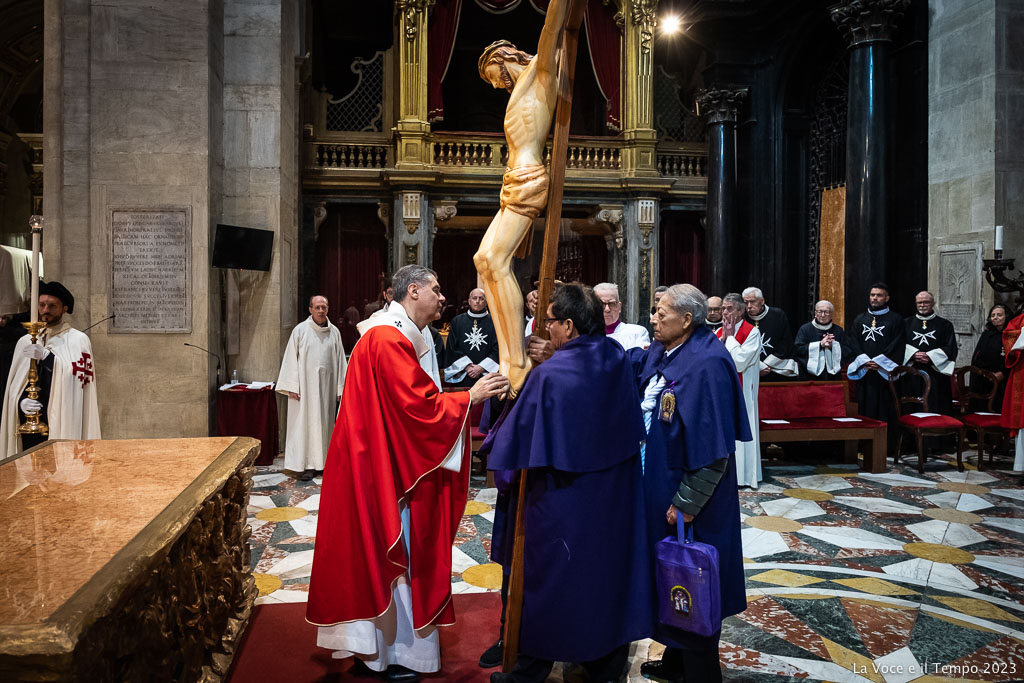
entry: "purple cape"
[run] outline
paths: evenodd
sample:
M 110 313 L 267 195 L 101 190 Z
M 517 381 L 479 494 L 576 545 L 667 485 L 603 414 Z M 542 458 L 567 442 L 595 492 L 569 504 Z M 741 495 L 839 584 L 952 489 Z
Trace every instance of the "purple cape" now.
M 531 373 L 515 405 L 490 432 L 489 469 L 529 469 L 525 532 L 524 596 L 520 650 L 526 655 L 547 660 L 584 662 L 600 658 L 622 644 L 648 637 L 652 622 L 652 570 L 644 523 L 639 447 L 645 433 L 632 368 L 621 346 L 603 336 L 572 339 Z M 499 496 L 492 542 L 492 558 L 506 566 L 511 562 L 515 503 L 512 490 Z
M 659 396 L 645 450 L 644 489 L 646 501 L 646 532 L 650 542 L 648 552 L 654 557 L 654 543 L 668 536 L 676 537 L 675 527 L 667 524 L 666 514 L 684 471 L 694 471 L 722 458 L 729 458 L 729 464 L 717 488 L 693 522 L 694 540 L 711 544 L 719 550 L 722 617 L 742 612 L 746 607 L 738 497 L 734 453 L 736 440 L 749 441 L 751 437 L 742 391 L 735 365 L 722 342 L 704 326 L 698 326 L 692 336 L 670 356 L 666 357 L 664 346 L 658 341 L 653 342 L 645 355 L 635 351 L 631 356 L 640 361 L 637 373 L 641 392 L 658 371 L 666 378 L 666 389 L 675 392 L 676 409 L 668 425 L 657 414 L 662 401 Z M 684 648 L 700 641 L 699 637 L 657 623 L 655 614 L 652 638 L 668 646 Z

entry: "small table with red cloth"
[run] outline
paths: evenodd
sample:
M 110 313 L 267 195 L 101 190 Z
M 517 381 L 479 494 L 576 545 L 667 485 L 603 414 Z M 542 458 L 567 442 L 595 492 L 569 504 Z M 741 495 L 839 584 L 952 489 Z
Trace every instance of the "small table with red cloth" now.
M 833 441 L 838 440 L 846 441 L 846 462 L 856 462 L 858 442 L 863 446 L 865 457 L 861 467 L 873 473 L 887 472 L 886 457 L 886 440 L 887 426 L 885 422 L 857 415 L 856 404 L 849 400 L 849 383 L 844 381 L 768 382 L 759 387 L 758 406 L 760 423 L 759 432 L 761 443 Z M 783 423 L 765 423 L 766 420 L 786 421 Z M 857 421 L 845 421 L 851 417 Z
M 221 436 L 248 436 L 259 440 L 261 446 L 259 455 L 255 462 L 256 465 L 271 465 L 276 457 L 279 437 L 278 417 L 276 395 L 273 385 L 251 390 L 244 385 L 235 385 L 231 388 L 219 390 L 217 404 L 217 434 Z

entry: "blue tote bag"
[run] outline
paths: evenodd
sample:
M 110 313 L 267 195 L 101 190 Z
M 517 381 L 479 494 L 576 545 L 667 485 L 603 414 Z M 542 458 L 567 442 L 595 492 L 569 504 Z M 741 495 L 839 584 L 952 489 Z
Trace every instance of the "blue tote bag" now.
M 656 544 L 656 576 L 657 598 L 660 623 L 702 636 L 709 636 L 721 629 L 721 604 L 718 551 L 714 546 L 693 540 L 692 524 L 685 524 L 680 513 L 677 528 L 677 536 L 664 538 Z

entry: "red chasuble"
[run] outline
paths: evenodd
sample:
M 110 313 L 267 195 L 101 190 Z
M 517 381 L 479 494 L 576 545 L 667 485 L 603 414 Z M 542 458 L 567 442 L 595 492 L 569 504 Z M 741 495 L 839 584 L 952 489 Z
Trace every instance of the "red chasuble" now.
M 1015 434 L 1017 430 L 1024 428 L 1024 352 L 1021 348 L 1013 349 L 1021 335 L 1024 324 L 1024 313 L 1011 320 L 1003 330 L 1002 338 L 1005 354 L 1005 362 L 1008 369 L 1002 412 L 1001 425 Z
M 469 392 L 441 393 L 420 366 L 412 343 L 397 328 L 385 325 L 372 328 L 357 342 L 349 363 L 345 389 L 326 460 L 306 618 L 318 626 L 376 618 L 389 608 L 394 580 L 407 572 L 410 581 L 414 628 L 455 623 L 451 597 L 452 546 L 465 507 L 468 489 L 470 442 L 467 432 L 463 440 L 462 467 L 458 473 L 440 467 L 468 426 Z M 410 553 L 405 552 L 399 506 L 403 498 L 410 514 Z

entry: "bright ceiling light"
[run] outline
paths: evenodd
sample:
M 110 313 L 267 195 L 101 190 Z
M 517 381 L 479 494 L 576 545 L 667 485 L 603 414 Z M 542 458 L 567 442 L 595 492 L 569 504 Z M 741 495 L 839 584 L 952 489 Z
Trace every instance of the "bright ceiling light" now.
M 660 22 L 661 29 L 663 34 L 670 35 L 679 33 L 682 28 L 682 22 L 679 16 L 673 15 L 665 15 Z

